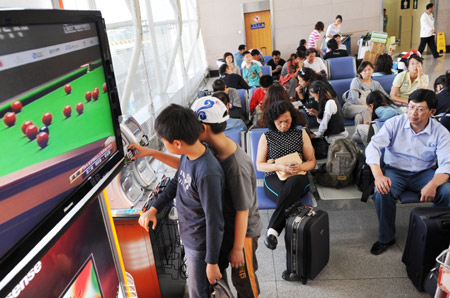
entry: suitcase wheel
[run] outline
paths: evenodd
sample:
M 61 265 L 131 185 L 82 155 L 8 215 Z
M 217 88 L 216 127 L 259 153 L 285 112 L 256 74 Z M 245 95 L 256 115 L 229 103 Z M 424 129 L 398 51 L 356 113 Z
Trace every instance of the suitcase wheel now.
M 300 279 L 303 285 L 306 285 L 307 283 L 307 278 L 301 277 Z
M 282 274 L 282 278 L 287 281 L 298 281 L 299 279 L 297 274 L 295 273 L 289 273 L 286 269 Z

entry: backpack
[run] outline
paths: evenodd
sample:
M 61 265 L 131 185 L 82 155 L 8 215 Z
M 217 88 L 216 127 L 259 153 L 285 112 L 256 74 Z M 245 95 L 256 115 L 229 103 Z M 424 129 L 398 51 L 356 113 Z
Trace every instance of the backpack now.
M 349 89 L 343 93 L 342 98 L 346 103 L 352 104 L 354 103 L 349 102 L 348 97 L 350 92 L 352 91 L 356 91 L 359 95 L 359 101 L 360 101 L 362 105 L 366 105 L 366 99 L 368 95 L 372 92 L 371 90 L 355 89 Z
M 328 149 L 327 161 L 319 170 L 316 176 L 317 183 L 322 186 L 339 188 L 340 187 L 350 185 L 353 181 L 353 171 L 356 165 L 358 150 L 357 152 L 356 144 L 346 139 L 338 139 L 331 144 Z
M 374 193 L 374 178 L 369 165 L 365 161 L 365 157 L 363 153 L 358 153 L 357 158 L 357 163 L 354 174 L 355 179 L 355 183 L 359 191 L 363 192 L 362 193 L 361 202 L 367 202 L 369 196 Z

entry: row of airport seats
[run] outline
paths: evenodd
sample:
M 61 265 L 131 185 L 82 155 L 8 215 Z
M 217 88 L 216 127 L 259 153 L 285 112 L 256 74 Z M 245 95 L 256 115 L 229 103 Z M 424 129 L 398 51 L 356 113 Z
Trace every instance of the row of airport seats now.
M 251 158 L 256 172 L 257 186 L 257 195 L 258 205 L 259 209 L 276 209 L 276 203 L 271 200 L 266 196 L 264 188 L 264 173 L 257 170 L 256 167 L 256 159 L 258 143 L 261 136 L 264 133 L 269 130 L 266 128 L 259 128 L 251 130 L 247 133 L 243 131 L 237 130 L 231 130 L 225 131 L 225 134 L 232 139 L 247 152 Z M 311 206 L 315 205 L 312 198 L 309 193 L 305 196 L 299 198 L 303 205 Z

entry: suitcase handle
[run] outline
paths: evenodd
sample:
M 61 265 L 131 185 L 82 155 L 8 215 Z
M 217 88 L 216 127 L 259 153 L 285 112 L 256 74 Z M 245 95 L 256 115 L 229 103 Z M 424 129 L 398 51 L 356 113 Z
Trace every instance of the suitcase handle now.
M 420 217 L 423 219 L 433 219 L 446 215 L 450 216 L 450 212 L 448 211 L 445 211 L 431 215 L 426 215 Z

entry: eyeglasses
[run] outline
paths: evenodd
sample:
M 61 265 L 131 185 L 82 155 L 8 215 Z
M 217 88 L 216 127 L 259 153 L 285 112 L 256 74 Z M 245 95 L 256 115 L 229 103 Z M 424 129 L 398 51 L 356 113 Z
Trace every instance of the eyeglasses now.
M 422 113 L 423 113 L 428 110 L 430 109 L 419 106 L 415 106 L 409 105 L 407 106 L 409 111 L 416 111 L 421 114 Z

